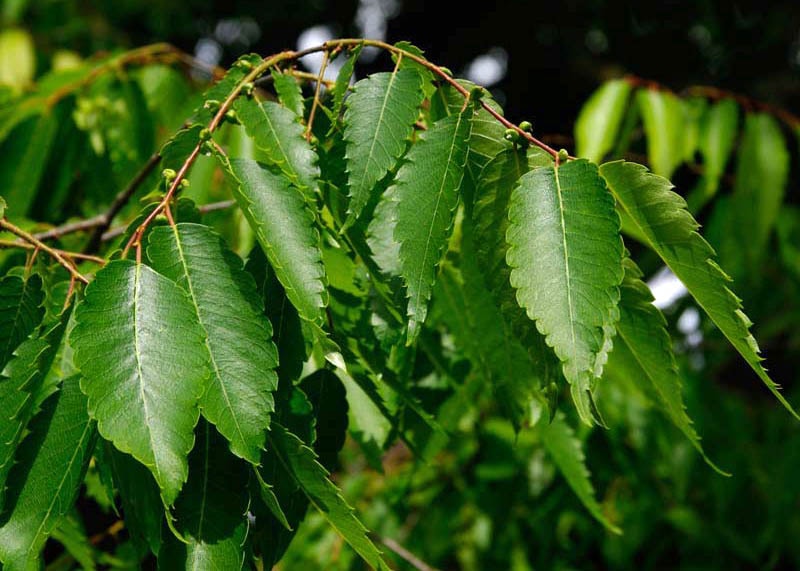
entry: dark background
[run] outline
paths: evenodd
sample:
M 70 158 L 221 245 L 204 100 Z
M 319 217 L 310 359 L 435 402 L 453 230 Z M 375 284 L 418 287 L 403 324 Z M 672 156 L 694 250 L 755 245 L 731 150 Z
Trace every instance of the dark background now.
M 372 14 L 371 36 L 382 35 L 389 42 L 408 40 L 422 48 L 431 60 L 462 74 L 472 60 L 494 48 L 502 48 L 508 55 L 507 71 L 501 81 L 491 86 L 513 120 L 531 119 L 538 134 L 569 134 L 579 106 L 604 78 L 629 73 L 657 81 L 678 91 L 695 84 L 711 84 L 792 109 L 800 108 L 800 1 L 739 2 L 677 1 L 647 2 L 582 1 L 554 2 L 487 2 L 473 10 L 458 2 L 425 2 L 421 0 L 368 0 L 329 3 L 319 0 L 230 1 L 226 2 L 156 0 L 76 1 L 43 0 L 28 2 L 8 2 L 23 5 L 19 15 L 36 36 L 37 48 L 70 48 L 86 56 L 98 50 L 134 46 L 166 40 L 195 53 L 201 40 L 221 48 L 219 63 L 224 65 L 247 50 L 265 55 L 297 46 L 298 35 L 312 26 L 325 25 L 333 37 L 360 36 L 359 14 Z M 372 70 L 362 64 L 361 75 Z

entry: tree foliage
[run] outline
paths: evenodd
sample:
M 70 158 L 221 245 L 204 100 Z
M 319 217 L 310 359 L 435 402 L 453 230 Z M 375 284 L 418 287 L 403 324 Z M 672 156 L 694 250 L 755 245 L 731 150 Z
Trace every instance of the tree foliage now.
M 657 308 L 641 267 L 671 269 L 700 311 L 787 410 L 798 416 L 766 369 L 729 274 L 750 284 L 769 240 L 790 230 L 782 206 L 791 158 L 779 123 L 767 111 L 749 112 L 741 123 L 736 99 L 687 98 L 622 79 L 605 84 L 590 98 L 576 122 L 576 157 L 554 149 L 507 119 L 487 91 L 453 77 L 408 44 L 336 39 L 310 51 L 346 59 L 338 78 L 327 88 L 295 71 L 297 52 L 242 57 L 203 94 L 171 66 L 175 49 L 159 44 L 42 77 L 35 89 L 13 95 L 4 112 L 2 171 L 13 172 L 0 203 L 0 230 L 9 233 L 0 263 L 0 558 L 8 571 L 38 568 L 48 537 L 62 544 L 72 561 L 123 567 L 156 556 L 161 569 L 244 569 L 298 557 L 287 549 L 295 534 L 315 529 L 311 507 L 367 565 L 380 570 L 403 564 L 382 551 L 351 505 L 359 496 L 338 486 L 339 454 L 348 433 L 373 468 L 402 448 L 425 464 L 448 455 L 471 459 L 457 435 L 470 430 L 491 442 L 490 461 L 477 459 L 486 482 L 516 478 L 523 458 L 530 488 L 555 469 L 590 516 L 612 533 L 626 532 L 627 518 L 594 491 L 584 445 L 600 425 L 619 435 L 622 411 L 661 411 L 677 430 L 658 433 L 671 443 L 687 441 L 714 470 L 716 451 L 703 446 L 684 397 L 685 361 L 673 338 L 673 319 Z M 104 561 L 74 505 L 79 496 L 120 517 L 130 542 Z M 715 199 L 732 159 L 737 180 L 711 230 L 721 255 L 700 233 L 695 215 Z M 394 67 L 350 83 L 358 57 L 366 46 L 391 53 Z M 704 170 L 685 200 L 667 178 L 700 157 Z M 649 167 L 624 159 L 639 121 Z M 732 223 L 749 225 L 747 240 L 725 232 Z M 71 147 L 56 153 L 53 140 L 63 131 Z M 180 130 L 165 108 L 185 114 Z M 514 550 L 523 549 L 524 538 L 508 535 Z

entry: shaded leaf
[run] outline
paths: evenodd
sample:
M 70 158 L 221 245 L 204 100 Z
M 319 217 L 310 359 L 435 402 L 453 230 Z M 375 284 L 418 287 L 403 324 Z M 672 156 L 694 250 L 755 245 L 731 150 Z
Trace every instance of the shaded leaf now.
M 675 170 L 683 161 L 684 123 L 684 111 L 682 101 L 675 95 L 668 92 L 651 89 L 643 89 L 636 94 L 647 140 L 647 149 L 648 159 L 654 173 L 669 178 Z
M 576 155 L 594 161 L 599 161 L 614 147 L 623 119 L 631 90 L 631 84 L 623 78 L 606 82 L 591 95 L 581 110 L 575 124 L 575 133 Z
M 11 358 L 13 352 L 33 331 L 39 324 L 44 315 L 45 310 L 43 306 L 44 296 L 41 277 L 34 275 L 26 280 L 14 275 L 8 275 L 0 279 L 0 371 Z

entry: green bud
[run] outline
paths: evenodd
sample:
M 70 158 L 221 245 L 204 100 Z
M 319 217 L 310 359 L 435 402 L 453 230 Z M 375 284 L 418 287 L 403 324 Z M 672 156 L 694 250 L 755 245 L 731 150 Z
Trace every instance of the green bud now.
M 520 137 L 519 133 L 515 129 L 507 128 L 504 134 L 504 138 L 508 141 L 515 143 L 519 141 Z
M 474 101 L 476 102 L 481 100 L 484 94 L 483 88 L 476 86 L 470 90 L 469 97 L 470 101 Z
M 235 111 L 236 110 L 230 109 L 225 114 L 225 120 L 233 124 L 241 124 Z
M 169 168 L 162 170 L 162 175 L 165 180 L 169 183 L 170 183 L 176 179 L 177 175 L 176 171 L 170 168 Z
M 208 128 L 204 128 L 199 132 L 199 137 L 200 141 L 204 142 L 210 140 L 211 138 L 211 133 L 209 129 Z
M 312 134 L 310 138 L 309 143 L 313 146 L 317 146 L 319 142 L 318 138 L 314 135 Z
M 243 84 L 242 88 L 242 92 L 248 97 L 252 97 L 254 93 L 255 85 L 251 82 L 247 82 Z
M 447 75 L 451 77 L 453 77 L 453 73 L 449 68 L 442 66 L 441 65 L 439 69 L 445 73 Z
M 203 141 L 201 145 L 201 153 L 205 156 L 210 156 L 213 154 L 215 150 L 210 140 L 206 140 L 208 141 Z
M 522 129 L 522 130 L 530 133 L 532 130 L 532 124 L 528 121 L 522 121 L 519 125 L 520 129 Z
M 245 59 L 239 59 L 235 64 L 238 68 L 246 72 L 252 70 L 254 66 L 251 62 Z
M 190 182 L 188 179 L 184 178 L 180 180 L 179 186 L 182 188 L 187 188 L 190 186 Z
M 218 100 L 210 99 L 211 100 L 206 100 L 204 103 L 204 108 L 205 108 L 213 112 L 217 111 L 220 108 L 221 104 Z
M 562 148 L 558 152 L 558 159 L 559 163 L 567 162 L 569 158 L 569 154 L 567 150 Z

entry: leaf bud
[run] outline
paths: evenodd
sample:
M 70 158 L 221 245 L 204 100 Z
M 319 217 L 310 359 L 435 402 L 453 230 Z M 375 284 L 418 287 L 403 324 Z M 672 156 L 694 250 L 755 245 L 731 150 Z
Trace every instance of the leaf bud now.
M 236 114 L 235 110 L 231 109 L 225 113 L 225 120 L 233 124 L 241 124 L 237 114 Z
M 474 101 L 476 102 L 481 100 L 484 94 L 483 89 L 478 86 L 476 86 L 471 89 L 469 93 L 469 97 L 470 101 Z
M 221 105 L 220 101 L 213 99 L 209 99 L 204 102 L 204 108 L 205 108 L 213 112 L 217 111 L 220 107 Z
M 504 137 L 506 140 L 515 143 L 519 141 L 520 137 L 519 133 L 514 129 L 509 128 L 505 130 Z
M 254 93 L 255 87 L 253 83 L 254 82 L 247 82 L 243 84 L 242 88 L 242 92 L 248 97 L 252 97 Z
M 176 170 L 169 168 L 162 170 L 162 175 L 168 184 L 175 180 L 177 176 Z
M 254 66 L 251 62 L 246 59 L 241 58 L 235 63 L 236 67 L 246 72 L 252 70 Z
M 558 152 L 558 159 L 559 163 L 563 163 L 568 161 L 569 157 L 569 154 L 567 150 L 562 148 Z
M 210 140 L 211 138 L 211 133 L 209 129 L 208 128 L 204 128 L 199 132 L 199 137 L 200 141 L 204 142 Z
M 530 133 L 532 130 L 532 124 L 528 121 L 522 121 L 519 125 L 520 129 L 521 129 L 526 132 Z

